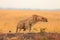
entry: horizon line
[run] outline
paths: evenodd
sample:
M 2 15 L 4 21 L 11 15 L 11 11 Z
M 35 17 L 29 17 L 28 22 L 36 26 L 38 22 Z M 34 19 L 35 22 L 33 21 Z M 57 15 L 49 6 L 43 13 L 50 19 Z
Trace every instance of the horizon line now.
M 57 10 L 55 11 L 59 10 L 60 10 L 60 9 L 44 9 L 32 8 L 0 8 L 0 10 Z

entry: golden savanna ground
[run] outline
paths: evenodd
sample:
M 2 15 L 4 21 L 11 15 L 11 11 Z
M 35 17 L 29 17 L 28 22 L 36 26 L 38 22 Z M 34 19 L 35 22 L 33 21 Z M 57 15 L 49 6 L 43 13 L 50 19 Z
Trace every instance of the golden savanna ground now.
M 29 17 L 35 14 L 38 15 L 45 17 L 48 19 L 48 22 L 39 22 L 33 26 L 31 32 L 39 32 L 40 30 L 40 28 L 46 28 L 46 32 L 56 32 L 60 33 L 60 11 L 52 11 L 40 10 L 36 11 L 38 10 L 0 10 L 0 32 L 2 32 L 7 33 L 10 29 L 13 33 L 16 32 L 16 28 L 18 21 Z M 35 29 L 37 30 L 34 30 Z M 22 31 L 21 30 L 21 32 L 22 32 Z

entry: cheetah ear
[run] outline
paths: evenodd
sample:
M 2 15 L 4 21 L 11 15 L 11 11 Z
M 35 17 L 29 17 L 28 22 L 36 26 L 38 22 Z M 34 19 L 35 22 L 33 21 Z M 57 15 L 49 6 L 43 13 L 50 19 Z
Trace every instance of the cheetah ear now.
M 25 28 L 22 30 L 25 31 L 27 29 Z

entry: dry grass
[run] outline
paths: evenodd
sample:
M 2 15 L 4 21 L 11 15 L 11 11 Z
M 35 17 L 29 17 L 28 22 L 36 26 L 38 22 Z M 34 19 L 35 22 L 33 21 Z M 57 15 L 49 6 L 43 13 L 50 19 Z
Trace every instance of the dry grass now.
M 45 36 L 43 36 L 39 33 L 32 33 L 28 34 L 21 33 L 17 34 L 12 34 L 17 36 L 11 36 L 11 35 L 10 33 L 11 38 L 7 35 L 9 34 L 5 35 L 1 34 L 4 36 L 2 37 L 0 33 L 0 40 L 60 40 L 60 34 L 56 33 L 46 33 Z
M 48 21 L 47 23 L 43 22 L 45 23 L 41 22 L 40 22 L 33 26 L 31 32 L 39 32 L 39 29 L 45 27 L 46 29 L 47 27 L 46 32 L 56 32 L 60 33 L 60 11 L 41 11 L 27 10 L 0 10 L 0 28 L 1 32 L 8 33 L 9 30 L 11 30 L 13 34 L 14 33 L 16 32 L 16 26 L 19 20 L 30 17 L 31 16 L 35 14 L 38 15 L 45 17 L 49 20 Z M 23 32 L 22 30 L 21 32 Z M 27 30 L 26 32 L 28 32 Z M 34 30 L 35 29 L 37 30 Z

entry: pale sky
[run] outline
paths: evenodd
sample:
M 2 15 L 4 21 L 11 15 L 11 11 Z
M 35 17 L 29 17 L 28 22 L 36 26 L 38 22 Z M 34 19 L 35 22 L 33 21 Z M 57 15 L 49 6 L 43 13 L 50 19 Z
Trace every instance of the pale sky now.
M 0 0 L 0 8 L 25 8 L 38 9 L 60 9 L 60 0 Z

